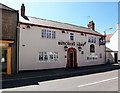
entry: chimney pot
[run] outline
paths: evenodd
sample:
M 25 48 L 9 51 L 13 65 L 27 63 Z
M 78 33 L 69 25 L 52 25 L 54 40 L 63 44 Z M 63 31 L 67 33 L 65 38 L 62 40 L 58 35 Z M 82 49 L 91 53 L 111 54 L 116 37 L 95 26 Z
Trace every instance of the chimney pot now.
M 25 8 L 24 4 L 22 4 L 21 9 L 21 16 L 25 16 Z

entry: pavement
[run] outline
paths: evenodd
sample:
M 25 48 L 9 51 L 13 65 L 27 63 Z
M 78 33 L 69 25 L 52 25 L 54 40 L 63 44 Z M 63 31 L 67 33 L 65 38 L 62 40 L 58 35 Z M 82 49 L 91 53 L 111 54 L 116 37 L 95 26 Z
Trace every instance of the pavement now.
M 105 64 L 103 65 L 89 66 L 74 68 L 68 68 L 52 69 L 43 70 L 29 71 L 22 71 L 17 74 L 13 75 L 2 75 L 2 78 L 0 78 L 0 83 L 2 83 L 2 89 L 9 88 L 19 87 L 23 86 L 34 85 L 39 85 L 38 82 L 48 81 L 51 80 L 60 79 L 73 77 L 77 76 L 81 76 L 91 74 L 105 72 L 109 71 L 116 70 L 120 69 L 120 66 L 117 64 Z

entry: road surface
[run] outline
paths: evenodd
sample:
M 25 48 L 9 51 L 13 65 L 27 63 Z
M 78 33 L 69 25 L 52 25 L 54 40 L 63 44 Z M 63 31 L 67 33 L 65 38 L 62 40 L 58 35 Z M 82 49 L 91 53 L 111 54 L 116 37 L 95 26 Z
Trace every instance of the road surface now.
M 99 73 L 96 73 L 88 75 L 78 76 L 72 77 L 61 79 L 52 80 L 48 81 L 38 82 L 39 85 L 35 85 L 25 86 L 14 88 L 3 89 L 2 91 L 118 91 L 118 70 L 114 70 L 112 71 L 103 72 Z

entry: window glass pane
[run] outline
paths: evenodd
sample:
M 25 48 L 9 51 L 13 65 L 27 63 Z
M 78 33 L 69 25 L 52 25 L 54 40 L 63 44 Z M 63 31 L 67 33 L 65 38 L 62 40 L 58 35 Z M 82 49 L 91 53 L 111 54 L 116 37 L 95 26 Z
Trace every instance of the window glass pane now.
M 43 52 L 40 52 L 39 55 L 39 61 L 43 61 Z
M 94 37 L 92 37 L 92 43 L 94 43 Z
M 51 33 L 49 31 L 49 38 L 51 38 Z
M 53 55 L 49 55 L 49 60 L 52 61 L 53 61 Z
M 58 61 L 58 55 L 55 55 L 54 60 L 57 61 Z
M 47 30 L 47 38 L 51 38 L 51 31 L 49 30 Z
M 53 52 L 49 52 L 49 60 L 50 62 L 53 61 Z
M 70 40 L 74 40 L 74 33 L 70 33 Z
M 70 36 L 70 40 L 74 40 L 74 37 L 72 36 Z
M 96 43 L 96 38 L 94 38 L 94 43 Z
M 55 39 L 55 31 L 52 31 L 52 39 Z
M 90 42 L 92 42 L 92 37 L 90 37 Z
M 45 52 L 44 57 L 44 61 L 48 61 L 48 57 L 47 52 Z
M 43 38 L 46 37 L 46 30 L 43 29 L 42 32 L 42 36 Z
M 58 53 L 56 52 L 54 52 L 54 61 L 58 61 Z

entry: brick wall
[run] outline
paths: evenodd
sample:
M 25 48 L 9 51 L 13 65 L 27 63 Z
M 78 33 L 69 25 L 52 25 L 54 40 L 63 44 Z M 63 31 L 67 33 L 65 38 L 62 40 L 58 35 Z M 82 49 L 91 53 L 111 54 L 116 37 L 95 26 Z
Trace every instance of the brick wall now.
M 17 12 L 15 12 L 3 10 L 2 13 L 2 39 L 16 39 L 16 34 L 17 20 Z
M 12 51 L 11 58 L 12 56 L 11 60 L 12 59 L 11 63 L 12 61 L 11 66 L 12 70 L 12 74 L 15 74 L 17 71 L 17 31 L 18 17 L 18 12 L 16 11 L 4 10 L 3 8 L 2 13 L 2 35 L 0 35 L 0 39 L 1 38 L 4 40 L 14 40 L 14 44 L 9 45 L 12 47 Z

